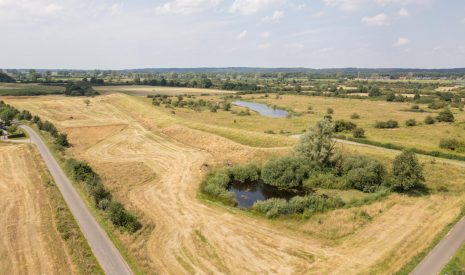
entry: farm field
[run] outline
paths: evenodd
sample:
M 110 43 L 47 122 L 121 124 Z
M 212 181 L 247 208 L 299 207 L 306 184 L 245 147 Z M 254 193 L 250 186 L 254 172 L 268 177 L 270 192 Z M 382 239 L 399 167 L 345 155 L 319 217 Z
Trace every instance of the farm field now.
M 403 119 L 425 114 L 399 111 L 409 104 L 393 104 L 356 100 L 329 99 L 325 98 L 284 96 L 275 102 L 272 98 L 254 99 L 280 106 L 291 106 L 296 112 L 304 112 L 310 103 L 315 113 L 290 119 L 274 119 L 262 117 L 254 113 L 249 116 L 238 116 L 222 111 L 214 113 L 208 111 L 196 112 L 176 107 L 174 115 L 169 108 L 152 106 L 147 98 L 113 93 L 91 99 L 88 107 L 81 98 L 58 96 L 27 97 L 8 97 L 2 98 L 8 103 L 51 121 L 62 131 L 68 134 L 72 147 L 66 151 L 66 155 L 88 161 L 117 198 L 140 216 L 146 227 L 141 233 L 130 235 L 116 232 L 122 243 L 146 273 L 247 273 L 327 273 L 342 274 L 369 273 L 394 273 L 429 245 L 439 232 L 457 217 L 465 200 L 465 167 L 446 164 L 428 157 L 421 157 L 430 194 L 419 196 L 393 194 L 382 200 L 363 206 L 340 209 L 313 216 L 306 221 L 283 218 L 270 221 L 239 210 L 208 201 L 198 196 L 198 189 L 203 176 L 216 167 L 251 161 L 262 162 L 270 157 L 288 153 L 296 140 L 288 135 L 301 132 L 308 124 L 321 118 L 329 106 L 335 110 L 334 117 L 347 119 L 355 109 L 363 117 L 357 122 L 368 129 L 368 137 L 386 138 L 385 132 L 369 129 L 371 123 L 378 119 Z M 372 156 L 387 164 L 395 156 L 393 152 L 344 144 L 341 149 L 348 153 L 355 152 Z M 264 134 L 266 130 L 291 132 L 283 134 Z M 410 130 L 409 134 L 415 139 L 420 138 Z M 205 99 L 220 100 L 214 96 Z
M 21 84 L 13 83 L 15 84 L 7 83 L 0 83 L 0 96 L 7 95 L 22 95 L 20 96 L 27 95 L 31 95 L 31 93 L 40 94 L 54 94 L 61 93 L 64 89 L 61 87 L 48 86 L 37 84 Z
M 96 90 L 102 93 L 109 93 L 118 92 L 127 94 L 132 95 L 136 95 L 143 96 L 150 95 L 155 93 L 160 94 L 172 95 L 183 94 L 191 94 L 195 95 L 206 94 L 221 94 L 230 93 L 232 92 L 221 90 L 212 89 L 194 88 L 188 88 L 190 89 L 175 87 L 160 87 L 137 85 L 123 85 L 119 86 L 105 86 L 95 87 Z
M 0 143 L 0 193 L 2 197 L 0 201 L 1 212 L 0 217 L 0 269 L 3 274 L 74 274 L 78 273 L 56 228 L 56 220 L 48 196 L 43 176 L 44 169 L 37 154 L 30 146 L 23 144 L 10 144 Z

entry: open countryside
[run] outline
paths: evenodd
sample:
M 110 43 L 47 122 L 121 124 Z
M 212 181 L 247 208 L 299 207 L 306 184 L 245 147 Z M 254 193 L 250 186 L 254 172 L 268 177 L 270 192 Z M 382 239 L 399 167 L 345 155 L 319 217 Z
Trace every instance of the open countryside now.
M 0 208 L 0 274 L 232 274 L 369 274 L 428 275 L 465 273 L 465 105 L 464 4 L 460 1 L 355 1 L 349 0 L 285 1 L 227 0 L 223 1 L 147 0 L 129 2 L 105 1 L 0 1 L 0 29 L 6 43 L 0 43 Z

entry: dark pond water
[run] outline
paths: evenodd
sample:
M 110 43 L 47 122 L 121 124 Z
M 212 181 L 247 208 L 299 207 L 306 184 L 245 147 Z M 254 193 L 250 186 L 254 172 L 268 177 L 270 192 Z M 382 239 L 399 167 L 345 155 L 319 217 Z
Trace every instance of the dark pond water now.
M 252 102 L 242 101 L 237 101 L 233 102 L 233 104 L 238 106 L 245 107 L 257 112 L 262 115 L 264 116 L 278 118 L 282 118 L 287 117 L 288 113 L 287 111 L 280 109 L 275 109 L 264 104 Z
M 228 191 L 233 192 L 235 196 L 238 203 L 238 207 L 247 208 L 251 208 L 256 201 L 269 199 L 270 198 L 282 198 L 288 200 L 295 196 L 300 195 L 306 195 L 302 192 L 296 192 L 281 190 L 273 186 L 268 185 L 259 180 L 260 181 L 246 182 L 242 183 L 238 182 L 233 182 L 228 189 Z

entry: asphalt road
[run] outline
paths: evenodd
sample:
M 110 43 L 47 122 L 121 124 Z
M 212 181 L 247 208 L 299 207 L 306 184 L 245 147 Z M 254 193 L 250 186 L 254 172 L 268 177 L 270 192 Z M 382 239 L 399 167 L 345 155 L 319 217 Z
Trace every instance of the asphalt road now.
M 95 219 L 87 208 L 70 181 L 64 173 L 40 137 L 29 126 L 21 125 L 20 127 L 26 131 L 30 137 L 30 141 L 36 145 L 55 182 L 59 188 L 68 206 L 79 225 L 95 256 L 106 274 L 113 275 L 122 275 L 133 274 L 131 270 L 121 255 L 107 235 Z
M 465 241 L 465 220 L 463 217 L 452 229 L 433 249 L 411 273 L 413 275 L 435 275 L 441 272 L 441 271 L 450 260 Z

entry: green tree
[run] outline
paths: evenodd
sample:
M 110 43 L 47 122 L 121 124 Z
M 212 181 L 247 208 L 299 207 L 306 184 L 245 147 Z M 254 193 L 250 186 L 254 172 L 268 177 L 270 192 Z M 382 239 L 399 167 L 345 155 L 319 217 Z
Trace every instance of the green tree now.
M 331 162 L 332 156 L 334 155 L 335 145 L 335 141 L 333 140 L 334 130 L 334 124 L 328 119 L 324 119 L 309 129 L 301 138 L 295 149 L 296 153 L 300 156 L 309 160 L 314 161 L 323 166 L 328 166 Z
M 415 154 L 412 150 L 405 150 L 393 160 L 392 173 L 393 176 L 391 186 L 395 189 L 401 191 L 406 191 L 422 186 L 424 183 L 425 179 L 423 175 L 423 169 L 418 160 Z

